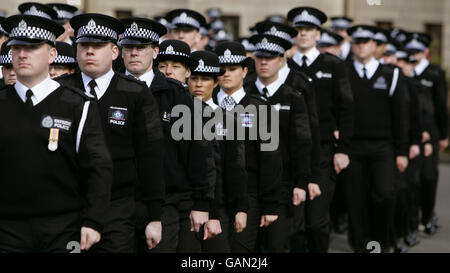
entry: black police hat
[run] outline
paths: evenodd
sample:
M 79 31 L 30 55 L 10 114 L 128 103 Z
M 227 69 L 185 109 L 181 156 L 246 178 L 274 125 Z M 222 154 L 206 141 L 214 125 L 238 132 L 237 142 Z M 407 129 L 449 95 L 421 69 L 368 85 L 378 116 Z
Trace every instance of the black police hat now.
M 431 36 L 425 33 L 417 32 L 413 32 L 408 35 L 407 41 L 406 39 L 405 44 L 405 48 L 408 50 L 416 52 L 421 52 L 428 48 L 430 44 L 432 39 Z
M 233 37 L 232 33 L 230 33 L 224 30 L 219 30 L 213 35 L 212 39 L 217 42 L 224 42 L 233 41 Z
M 250 42 L 255 45 L 255 50 L 253 53 L 255 56 L 268 57 L 284 55 L 285 51 L 291 48 L 292 44 L 288 41 L 284 39 L 280 38 L 276 36 L 265 34 L 257 34 L 250 37 Z
M 1 24 L 5 19 L 5 17 L 1 16 L 0 17 L 0 38 L 3 34 L 4 35 L 8 36 L 8 33 L 2 28 Z
M 284 23 L 285 21 L 285 17 L 283 15 L 277 14 L 272 14 L 274 15 L 270 15 L 266 17 L 266 21 L 278 23 Z
M 295 28 L 292 27 L 282 23 L 278 23 L 269 21 L 264 21 L 256 24 L 255 29 L 256 30 L 258 34 L 267 34 L 279 37 L 288 41 L 293 44 L 295 43 L 295 37 L 297 36 L 298 32 Z
M 375 35 L 376 34 L 378 30 L 376 27 L 368 25 L 356 25 L 347 29 L 347 33 L 352 37 L 352 41 L 354 42 L 363 41 L 373 40 Z
M 35 2 L 27 2 L 18 6 L 18 10 L 24 15 L 32 15 L 42 17 L 51 20 L 57 20 L 58 16 L 56 11 L 54 9 L 47 5 Z
M 160 37 L 166 34 L 167 30 L 165 26 L 155 21 L 145 18 L 132 17 L 128 18 L 120 19 L 126 28 L 122 35 L 120 42 L 121 45 L 132 44 L 148 44 L 152 43 L 155 44 L 159 44 Z
M 288 13 L 287 17 L 292 23 L 294 27 L 311 26 L 321 29 L 321 25 L 327 21 L 327 16 L 321 11 L 315 8 L 311 7 L 298 7 L 291 9 Z
M 159 46 L 159 52 L 155 62 L 156 66 L 160 62 L 170 60 L 168 61 L 173 61 L 182 63 L 192 70 L 196 68 L 198 63 L 191 58 L 191 52 L 190 48 L 188 44 L 182 41 L 176 40 L 164 40 Z
M 7 43 L 3 43 L 0 52 L 0 66 L 8 66 L 6 67 L 12 66 L 12 59 L 11 50 L 10 46 L 7 45 Z
M 321 35 L 321 36 L 317 44 L 318 47 L 323 47 L 336 46 L 341 44 L 343 40 L 343 37 L 331 31 L 323 29 Z
M 201 26 L 202 25 L 206 24 L 206 20 L 203 15 L 195 11 L 188 9 L 175 9 L 166 14 L 166 18 L 171 24 L 173 29 L 174 28 L 193 28 L 199 30 Z
M 220 18 L 222 16 L 222 12 L 220 8 L 211 8 L 207 10 L 206 13 L 209 18 L 214 19 Z
M 221 76 L 226 72 L 220 68 L 219 58 L 218 57 L 215 53 L 208 51 L 196 51 L 191 54 L 192 59 L 193 59 L 198 62 L 198 64 L 196 68 L 192 70 L 191 69 L 191 74 L 199 74 L 211 76 L 215 77 L 217 76 Z
M 120 34 L 124 33 L 125 27 L 121 21 L 113 17 L 101 14 L 91 13 L 87 13 L 74 16 L 70 21 L 70 24 L 74 30 L 75 35 L 76 39 L 76 43 L 97 43 L 106 42 L 110 41 L 116 43 Z
M 243 45 L 238 42 L 233 41 L 229 42 L 225 42 L 221 43 L 216 47 L 215 52 L 218 56 L 220 65 L 237 65 L 248 66 L 251 58 L 246 56 L 246 51 Z
M 75 68 L 77 65 L 77 63 L 75 59 L 74 49 L 73 48 L 70 44 L 63 42 L 57 41 L 56 44 L 57 55 L 54 62 L 51 64 L 67 66 L 71 68 Z
M 404 49 L 404 47 L 401 43 L 397 41 L 393 38 L 391 36 L 391 39 L 390 37 L 386 46 L 386 50 L 384 54 L 384 56 L 389 56 L 395 54 L 399 50 Z
M 351 24 L 353 21 L 352 19 L 345 16 L 334 16 L 336 17 L 331 17 L 332 24 L 331 28 L 337 30 L 345 30 L 352 26 L 351 25 Z
M 73 17 L 75 16 L 78 9 L 77 7 L 71 5 L 60 3 L 50 3 L 46 5 L 48 6 L 55 10 L 57 14 L 57 19 L 54 21 L 56 21 L 61 24 L 62 24 L 68 21 Z
M 402 29 L 398 28 L 394 28 L 390 30 L 390 36 L 400 43 L 404 43 L 408 37 L 409 33 L 406 31 Z
M 170 31 L 171 27 L 171 25 L 169 21 L 163 16 L 155 16 L 153 19 L 159 23 L 165 26 L 168 33 Z
M 223 21 L 219 19 L 217 19 L 213 21 L 210 24 L 210 28 L 215 31 L 223 30 L 225 27 L 225 25 Z
M 254 43 L 253 45 L 249 40 L 249 37 L 242 37 L 237 40 L 242 44 L 245 49 L 246 52 L 253 52 L 255 49 Z
M 2 22 L 2 26 L 9 35 L 8 45 L 21 45 L 38 44 L 47 43 L 54 45 L 57 38 L 64 33 L 64 29 L 62 26 L 51 20 L 46 18 L 32 15 L 14 15 L 7 18 Z
M 375 41 L 379 44 L 387 44 L 389 41 L 390 35 L 389 31 L 381 28 L 376 27 L 376 32 L 374 35 L 373 40 Z

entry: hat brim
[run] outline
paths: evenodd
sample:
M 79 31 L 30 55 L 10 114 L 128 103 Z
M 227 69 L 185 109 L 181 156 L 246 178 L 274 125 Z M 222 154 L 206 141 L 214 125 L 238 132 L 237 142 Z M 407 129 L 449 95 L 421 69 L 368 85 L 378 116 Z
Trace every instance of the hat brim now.
M 240 65 L 246 67 L 248 67 L 251 63 L 251 59 L 253 58 L 249 57 L 246 57 L 244 60 L 238 63 L 227 62 L 221 63 L 220 62 L 220 66 L 235 65 Z
M 374 41 L 373 40 L 372 38 L 353 38 L 352 41 L 352 43 L 356 44 L 361 43 L 366 43 L 370 41 Z
M 171 29 L 190 29 L 199 31 L 199 28 L 192 25 L 186 24 L 174 24 L 176 25 L 171 25 Z
M 64 66 L 70 68 L 75 68 L 79 65 L 76 63 L 52 63 L 49 65 L 53 65 Z
M 294 24 L 293 27 L 314 27 L 320 30 L 323 28 L 319 25 L 313 23 L 307 22 L 298 22 Z
M 144 45 L 157 44 L 159 43 L 151 40 L 141 39 L 129 39 L 125 38 L 127 39 L 122 39 L 117 43 L 120 45 Z
M 9 40 L 6 45 L 9 46 L 28 45 L 37 45 L 46 44 L 44 43 L 50 44 L 54 46 L 54 43 L 50 41 L 44 40 L 24 39 L 26 38 L 22 39 L 15 38 Z
M 280 56 L 283 55 L 278 52 L 265 51 L 261 50 L 257 50 L 253 52 L 253 55 L 256 57 L 273 57 Z
M 168 55 L 161 55 L 159 53 L 155 61 L 155 65 L 157 65 L 161 62 L 166 61 L 170 61 L 179 62 L 183 64 L 187 67 L 192 71 L 198 66 L 198 62 L 193 59 L 182 56 Z
M 216 73 L 212 72 L 193 72 L 195 71 L 191 70 L 191 75 L 202 75 L 216 77 L 224 75 L 226 71 L 221 69 L 219 70 L 221 71 Z
M 75 42 L 78 43 L 104 43 L 111 42 L 116 43 L 116 41 L 109 38 L 98 37 L 94 37 L 84 36 L 84 37 L 77 38 Z

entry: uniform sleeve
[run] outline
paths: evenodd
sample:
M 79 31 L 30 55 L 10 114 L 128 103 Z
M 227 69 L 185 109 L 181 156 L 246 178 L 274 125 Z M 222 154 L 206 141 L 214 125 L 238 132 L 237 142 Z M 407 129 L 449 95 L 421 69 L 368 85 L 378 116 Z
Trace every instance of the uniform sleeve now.
M 306 108 L 306 104 L 303 95 L 297 94 L 292 96 L 292 102 L 293 109 L 291 109 L 289 132 L 289 142 L 288 150 L 290 154 L 291 162 L 290 168 L 293 173 L 291 175 L 294 179 L 294 187 L 297 187 L 306 190 L 310 172 L 310 168 L 312 143 L 312 138 L 308 114 Z
M 446 80 L 445 76 L 445 72 L 440 69 L 441 68 L 437 68 L 437 79 L 434 83 L 435 87 L 433 91 L 433 98 L 435 107 L 436 115 L 436 123 L 438 128 L 439 134 L 439 140 L 445 139 L 448 135 L 448 122 L 447 101 L 447 97 L 448 97 Z
M 77 133 L 77 142 L 79 137 L 78 160 L 81 171 L 81 175 L 83 183 L 83 189 L 85 194 L 86 206 L 85 210 L 82 216 L 82 226 L 88 227 L 101 232 L 106 222 L 105 216 L 109 208 L 113 174 L 112 175 L 113 165 L 112 160 L 107 147 L 100 119 L 99 111 L 96 102 L 91 101 L 88 108 L 83 108 Z
M 392 126 L 394 137 L 395 156 L 408 156 L 409 146 L 409 129 L 410 111 L 409 109 L 410 105 L 410 101 L 406 83 L 403 77 L 399 76 L 396 88 L 394 89 L 394 93 L 392 96 L 391 113 L 393 113 L 392 122 Z
M 270 143 L 270 140 L 263 140 L 259 137 L 258 140 L 254 142 L 255 147 L 255 151 L 259 151 L 258 157 L 259 175 L 259 185 L 258 198 L 260 203 L 261 215 L 279 215 L 279 207 L 281 195 L 282 164 L 282 157 L 279 145 L 276 149 L 269 151 L 260 149 L 262 145 Z M 270 112 L 267 113 L 267 121 L 263 122 L 258 114 L 257 125 L 264 132 L 270 132 L 273 126 L 270 119 Z M 270 107 L 264 104 L 260 104 L 267 107 L 265 108 L 270 111 Z
M 161 212 L 165 194 L 164 169 L 164 141 L 161 121 L 159 115 L 159 109 L 154 97 L 146 88 L 143 88 L 136 99 L 135 110 L 135 119 L 133 123 L 133 140 L 140 185 L 140 193 L 142 197 L 140 201 L 147 207 L 148 213 L 148 221 L 161 221 Z
M 403 75 L 403 76 L 408 84 L 408 91 L 410 99 L 410 124 L 409 143 L 419 145 L 421 142 L 423 127 L 423 121 L 422 114 L 420 110 L 418 91 L 417 87 L 414 83 L 414 80 Z
M 333 72 L 333 83 L 334 91 L 333 89 L 334 104 L 336 108 L 338 120 L 337 121 L 339 133 L 339 139 L 337 142 L 338 146 L 336 152 L 341 153 L 348 154 L 347 148 L 353 133 L 354 116 L 353 111 L 353 97 L 350 83 L 348 79 L 346 66 L 344 62 L 341 61 L 337 63 Z

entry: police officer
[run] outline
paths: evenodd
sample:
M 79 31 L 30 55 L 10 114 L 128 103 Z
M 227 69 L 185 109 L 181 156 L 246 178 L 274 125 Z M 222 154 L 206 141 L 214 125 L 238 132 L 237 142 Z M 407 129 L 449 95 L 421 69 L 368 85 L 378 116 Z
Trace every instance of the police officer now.
M 9 47 L 6 42 L 1 46 L 0 57 L 0 63 L 1 71 L 3 76 L 2 83 L 0 83 L 0 87 L 13 84 L 16 82 L 16 74 L 13 68 L 12 63 L 12 57 L 10 45 Z
M 106 138 L 114 163 L 114 177 L 111 200 L 111 207 L 107 214 L 108 222 L 104 231 L 105 238 L 95 250 L 99 252 L 134 252 L 135 206 L 139 211 L 139 216 L 143 216 L 148 249 L 158 244 L 161 237 L 161 209 L 164 199 L 163 161 L 164 141 L 157 105 L 154 98 L 145 84 L 125 75 L 113 72 L 112 67 L 112 62 L 118 55 L 118 49 L 116 45 L 119 34 L 124 32 L 125 26 L 118 20 L 109 16 L 98 14 L 82 14 L 72 18 L 70 22 L 76 33 L 78 54 L 77 59 L 81 72 L 59 78 L 59 82 L 77 86 L 93 97 L 98 101 L 102 126 L 106 134 Z
M 327 53 L 321 54 L 316 47 L 316 43 L 320 38 L 321 25 L 327 20 L 327 16 L 318 9 L 306 7 L 298 7 L 289 11 L 288 16 L 298 30 L 297 43 L 297 51 L 292 59 L 287 62 L 292 69 L 302 71 L 312 78 L 317 97 L 317 109 L 320 131 L 320 177 L 308 185 L 310 199 L 306 205 L 306 232 L 309 251 L 318 252 L 327 252 L 329 243 L 329 211 L 335 188 L 336 175 L 346 168 L 349 163 L 348 151 L 346 149 L 349 139 L 353 132 L 353 100 L 344 62 L 335 56 Z M 313 200 L 317 195 L 321 195 L 317 200 Z
M 319 51 L 323 54 L 327 52 L 333 55 L 338 56 L 340 55 L 342 51 L 340 46 L 343 41 L 343 37 L 338 34 L 337 34 L 325 29 L 322 29 L 320 38 L 317 43 L 317 47 Z
M 56 44 L 57 55 L 54 61 L 50 66 L 50 72 L 49 70 L 50 77 L 54 78 L 60 76 L 64 74 L 71 74 L 75 73 L 75 68 L 76 70 L 77 64 L 74 54 L 73 47 L 67 43 L 57 41 Z
M 344 40 L 341 44 L 341 52 L 338 56 L 341 60 L 348 61 L 352 61 L 353 59 L 353 54 L 351 50 L 351 36 L 349 36 L 346 30 L 350 27 L 353 21 L 352 19 L 345 16 L 334 16 L 336 17 L 331 17 L 332 25 L 331 27 L 332 31 L 344 38 Z
M 202 35 L 200 32 L 200 27 L 206 25 L 206 21 L 203 15 L 195 11 L 188 9 L 176 9 L 167 13 L 166 16 L 167 20 L 171 23 L 172 29 L 171 31 L 173 39 L 180 40 L 188 44 L 192 52 L 193 51 L 198 50 L 195 46 L 201 41 Z
M 64 27 L 65 31 L 62 35 L 57 38 L 57 41 L 65 42 L 73 46 L 74 46 L 74 32 L 71 26 L 70 25 L 70 19 L 76 15 L 78 11 L 78 8 L 74 6 L 68 4 L 62 3 L 51 3 L 46 5 L 50 7 L 57 12 L 57 16 L 55 20 L 55 21 Z
M 293 206 L 299 206 L 306 198 L 307 184 L 309 180 L 311 147 L 312 145 L 310 125 L 307 109 L 304 97 L 300 92 L 296 91 L 282 81 L 279 76 L 279 70 L 282 66 L 285 51 L 293 47 L 291 43 L 276 36 L 265 34 L 259 34 L 251 37 L 251 41 L 256 47 L 254 54 L 257 74 L 257 78 L 254 84 L 245 88 L 248 93 L 263 95 L 279 114 L 280 149 L 282 157 L 283 168 L 281 202 L 278 219 L 271 225 L 262 230 L 264 243 L 261 251 L 276 252 L 289 252 L 289 237 L 293 222 Z
M 434 214 L 438 176 L 438 168 L 439 152 L 448 147 L 448 123 L 447 100 L 447 88 L 444 70 L 438 66 L 430 64 L 426 57 L 429 52 L 428 48 L 431 42 L 431 36 L 424 33 L 420 33 L 414 32 L 405 42 L 405 48 L 413 53 L 417 63 L 414 67 L 414 77 L 420 83 L 419 94 L 420 108 L 423 114 L 425 131 L 424 138 L 424 157 L 421 172 L 421 206 L 422 216 L 421 221 L 425 228 L 426 234 L 435 234 L 437 227 L 437 218 Z M 425 146 L 429 146 L 432 151 L 431 156 L 425 156 Z
M 7 34 L 1 26 L 1 22 L 5 19 L 3 16 L 0 16 L 0 47 L 2 46 L 4 42 L 8 39 L 8 32 Z M 5 85 L 5 81 L 4 81 L 1 69 L 1 64 L 0 66 L 0 87 L 4 86 Z
M 185 84 L 191 73 L 191 70 L 195 69 L 197 65 L 197 62 L 191 58 L 190 48 L 187 44 L 181 41 L 177 40 L 166 40 L 159 45 L 160 51 L 156 60 L 155 61 L 155 66 L 157 66 L 160 72 L 161 72 L 168 78 L 174 79 L 180 83 L 183 87 L 187 87 Z M 186 92 L 189 90 L 185 90 Z
M 349 240 L 352 247 L 356 252 L 366 251 L 366 243 L 373 240 L 379 242 L 383 251 L 387 251 L 391 248 L 390 233 L 392 226 L 395 195 L 395 187 L 394 183 L 396 169 L 400 172 L 404 172 L 408 164 L 409 97 L 406 84 L 400 74 L 399 68 L 381 64 L 373 57 L 376 49 L 374 38 L 376 28 L 366 25 L 359 25 L 348 29 L 349 34 L 352 35 L 352 50 L 356 58 L 353 63 L 348 63 L 349 79 L 354 100 L 354 115 L 355 123 L 354 133 L 348 149 L 351 160 L 348 168 L 343 173 L 344 177 L 350 226 Z
M 0 136 L 1 150 L 0 197 L 0 252 L 67 252 L 67 244 L 72 241 L 81 241 L 81 250 L 88 250 L 101 239 L 101 233 L 106 226 L 105 214 L 108 210 L 112 177 L 112 164 L 102 131 L 96 103 L 92 101 L 80 90 L 62 85 L 50 79 L 48 75 L 49 65 L 57 55 L 54 45 L 57 36 L 64 32 L 63 28 L 49 19 L 30 15 L 14 15 L 2 21 L 2 26 L 10 35 L 9 45 L 11 46 L 13 66 L 17 75 L 16 83 L 0 90 L 0 102 L 2 115 L 9 116 L 1 125 Z

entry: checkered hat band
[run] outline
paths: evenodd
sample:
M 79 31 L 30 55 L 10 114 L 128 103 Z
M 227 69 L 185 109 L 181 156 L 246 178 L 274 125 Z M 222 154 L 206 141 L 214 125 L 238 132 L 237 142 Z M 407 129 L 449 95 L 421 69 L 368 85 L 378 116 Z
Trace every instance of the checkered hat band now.
M 29 26 L 25 28 L 16 27 L 12 29 L 10 34 L 10 38 L 21 38 L 36 39 L 47 40 L 53 42 L 56 40 L 56 36 L 51 32 L 47 30 L 37 27 L 31 26 Z
M 335 28 L 348 28 L 350 27 L 350 23 L 346 20 L 342 19 L 337 19 L 332 22 L 332 27 Z
M 72 57 L 60 55 L 57 55 L 55 59 L 54 64 L 71 64 L 76 62 L 74 58 Z
M 153 41 L 158 42 L 159 40 L 159 35 L 156 33 L 148 29 L 141 28 L 135 29 L 127 28 L 123 34 L 122 35 L 122 39 L 129 38 L 140 38 L 149 39 Z
M 255 49 L 256 51 L 261 50 L 267 51 L 281 53 L 279 54 L 284 54 L 285 52 L 284 48 L 281 46 L 277 44 L 268 42 L 266 43 L 258 43 L 255 45 Z
M 387 37 L 382 33 L 377 33 L 374 35 L 374 39 L 377 40 L 385 42 L 387 42 Z
M 264 34 L 272 35 L 283 39 L 288 41 L 291 42 L 292 38 L 288 33 L 281 31 L 269 31 L 271 30 L 264 32 Z
M 227 56 L 219 56 L 219 62 L 220 64 L 229 63 L 234 63 L 238 64 L 245 60 L 246 58 L 246 56 L 238 55 L 229 55 Z
M 320 38 L 319 43 L 324 44 L 330 44 L 337 45 L 338 43 L 336 39 L 326 33 L 323 33 Z
M 388 43 L 386 47 L 386 51 L 392 52 L 396 52 L 397 48 L 393 45 Z
M 191 57 L 187 54 L 180 52 L 171 51 L 167 52 L 168 51 L 161 51 L 163 52 L 159 52 L 158 55 L 167 55 L 178 56 L 182 56 L 188 58 L 189 58 Z
M 12 62 L 12 58 L 10 56 L 6 55 L 0 55 L 0 65 L 7 64 L 11 64 Z
M 182 24 L 194 26 L 196 28 L 200 28 L 200 23 L 195 19 L 191 17 L 187 16 L 177 16 L 179 17 L 175 17 L 172 21 L 172 25 Z
M 28 10 L 23 13 L 25 15 L 32 15 L 46 18 L 52 20 L 52 17 L 46 13 L 38 10 Z
M 415 39 L 412 40 L 405 45 L 406 49 L 411 50 L 417 50 L 424 51 L 426 48 L 426 46 L 422 43 L 419 41 Z
M 75 16 L 74 15 L 74 14 L 70 12 L 63 10 L 56 10 L 56 11 L 58 15 L 58 19 L 70 19 Z
M 255 46 L 251 43 L 246 40 L 244 40 L 241 44 L 243 45 L 246 51 L 253 51 L 255 50 Z
M 368 30 L 359 30 L 355 31 L 352 35 L 353 40 L 354 39 L 363 38 L 368 38 L 372 39 L 374 35 L 373 32 L 372 32 Z
M 321 23 L 319 19 L 312 15 L 308 14 L 302 14 L 304 13 L 297 15 L 293 20 L 294 25 L 298 23 L 306 22 L 315 24 L 316 25 L 321 25 Z
M 220 73 L 220 68 L 218 67 L 207 66 L 203 66 L 201 67 L 197 67 L 194 71 L 194 72 L 203 73 Z
M 79 38 L 83 36 L 98 36 L 112 38 L 117 41 L 118 33 L 113 30 L 107 27 L 99 25 L 97 25 L 94 27 L 90 27 L 86 25 L 81 27 L 80 28 L 77 33 L 77 38 Z
M 408 57 L 408 53 L 403 51 L 397 51 L 395 54 L 397 58 L 402 59 L 404 59 Z

